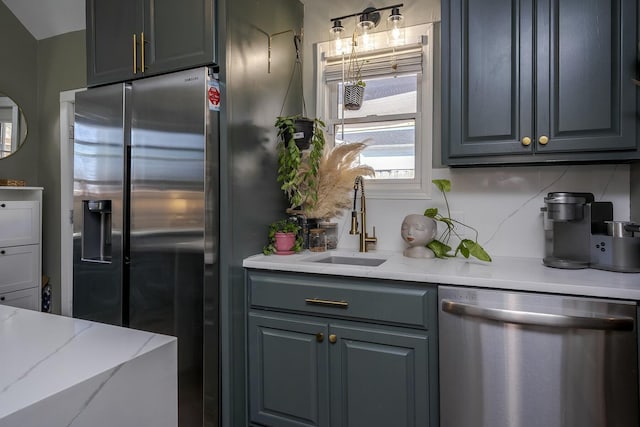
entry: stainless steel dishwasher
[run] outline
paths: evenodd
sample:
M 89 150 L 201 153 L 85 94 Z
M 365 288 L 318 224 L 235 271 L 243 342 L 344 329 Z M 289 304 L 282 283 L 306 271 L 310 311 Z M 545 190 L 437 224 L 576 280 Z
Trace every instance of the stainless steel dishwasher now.
M 637 427 L 639 423 L 637 312 L 636 304 L 631 302 L 507 291 L 449 287 L 439 287 L 440 427 Z

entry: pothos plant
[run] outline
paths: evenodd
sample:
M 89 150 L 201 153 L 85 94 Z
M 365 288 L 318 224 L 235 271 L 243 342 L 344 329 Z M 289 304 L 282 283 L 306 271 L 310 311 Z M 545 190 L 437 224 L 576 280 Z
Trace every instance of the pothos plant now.
M 466 258 L 472 256 L 480 260 L 490 262 L 491 257 L 478 242 L 478 233 L 476 229 L 470 226 L 452 218 L 448 201 L 446 195 L 447 192 L 451 191 L 451 184 L 449 180 L 443 179 L 431 181 L 441 192 L 444 199 L 447 211 L 447 216 L 442 215 L 437 208 L 429 208 L 425 210 L 424 215 L 446 225 L 446 229 L 441 234 L 438 238 L 427 244 L 427 247 L 433 251 L 436 257 L 440 258 L 455 257 L 460 253 Z M 462 238 L 456 229 L 456 226 L 461 226 L 473 230 L 476 236 L 474 240 Z M 448 245 L 452 236 L 458 237 L 459 241 L 454 253 L 450 254 L 452 247 Z
M 313 132 L 309 149 L 302 152 L 295 142 L 295 120 L 301 116 L 284 116 L 277 118 L 275 125 L 278 130 L 278 162 L 277 181 L 281 184 L 281 188 L 289 200 L 291 208 L 297 208 L 305 205 L 314 206 L 318 199 L 318 175 L 320 160 L 323 154 L 325 143 L 324 129 L 325 123 L 319 119 L 314 119 Z
M 295 244 L 291 249 L 291 251 L 298 252 L 302 249 L 303 239 L 299 232 L 301 228 L 297 223 L 289 219 L 281 219 L 273 222 L 269 225 L 268 234 L 268 241 L 267 245 L 263 247 L 263 254 L 268 255 L 273 254 L 276 250 L 275 243 L 276 237 L 276 233 L 280 232 L 287 233 L 297 233 Z

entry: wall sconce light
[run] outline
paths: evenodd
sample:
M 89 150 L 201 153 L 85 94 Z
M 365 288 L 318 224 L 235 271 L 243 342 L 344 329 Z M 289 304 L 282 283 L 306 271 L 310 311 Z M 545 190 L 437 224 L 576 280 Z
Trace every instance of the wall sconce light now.
M 334 42 L 336 54 L 341 54 L 343 51 L 343 46 L 342 37 L 345 29 L 342 25 L 340 20 L 335 20 L 337 21 L 333 21 L 333 25 L 330 31 L 332 38 Z
M 403 41 L 403 29 L 402 25 L 403 17 L 400 13 L 399 8 L 393 7 L 390 15 L 387 19 L 388 26 L 391 31 L 391 44 L 396 45 Z
M 347 18 L 357 17 L 356 25 L 356 29 L 361 31 L 362 39 L 365 49 L 371 48 L 369 32 L 377 26 L 380 20 L 380 11 L 388 10 L 392 11 L 387 24 L 393 29 L 397 29 L 397 38 L 398 42 L 402 39 L 401 22 L 403 18 L 400 13 L 400 9 L 404 4 L 397 4 L 391 6 L 379 8 L 369 7 L 360 12 L 330 19 L 333 24 L 331 30 L 335 44 L 337 53 L 341 53 L 343 46 L 342 41 L 342 37 L 338 35 L 344 31 L 344 27 L 342 27 L 341 21 Z M 339 43 L 337 37 L 341 37 Z
M 369 32 L 377 26 L 380 20 L 380 15 L 375 8 L 370 7 L 367 8 L 360 14 L 357 26 L 359 27 L 362 33 L 362 41 L 365 49 L 370 49 L 373 47 L 369 36 Z

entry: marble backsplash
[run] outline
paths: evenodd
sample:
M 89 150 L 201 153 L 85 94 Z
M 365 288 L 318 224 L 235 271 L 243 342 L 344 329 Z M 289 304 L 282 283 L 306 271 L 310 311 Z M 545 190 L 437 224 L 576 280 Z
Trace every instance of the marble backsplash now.
M 524 167 L 499 167 L 454 169 L 444 168 L 432 170 L 432 179 L 450 179 L 453 190 L 447 195 L 453 218 L 472 226 L 479 231 L 479 241 L 491 256 L 543 257 L 544 252 L 542 217 L 540 209 L 544 204 L 543 199 L 548 192 L 559 191 L 590 192 L 594 194 L 596 201 L 612 201 L 614 208 L 614 220 L 630 220 L 630 165 L 571 165 Z M 387 200 L 367 198 L 367 218 L 369 234 L 375 225 L 378 239 L 377 248 L 383 250 L 402 251 L 405 245 L 400 236 L 401 223 L 405 215 L 412 213 L 423 213 L 426 208 L 435 207 L 445 211 L 444 199 L 434 186 L 431 200 Z M 349 234 L 349 211 L 337 221 L 339 225 L 338 249 L 358 249 L 358 237 Z

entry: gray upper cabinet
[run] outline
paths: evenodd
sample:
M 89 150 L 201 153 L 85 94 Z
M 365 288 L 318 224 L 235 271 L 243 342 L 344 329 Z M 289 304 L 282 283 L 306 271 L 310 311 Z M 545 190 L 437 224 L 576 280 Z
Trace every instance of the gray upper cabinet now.
M 216 62 L 215 41 L 215 0 L 110 0 L 86 0 L 87 52 L 87 81 L 89 86 L 118 82 L 209 64 Z
M 612 161 L 640 158 L 638 147 L 637 90 L 632 82 L 636 66 L 637 20 L 637 0 L 445 0 L 442 4 L 443 163 L 450 165 L 471 165 L 517 163 Z

